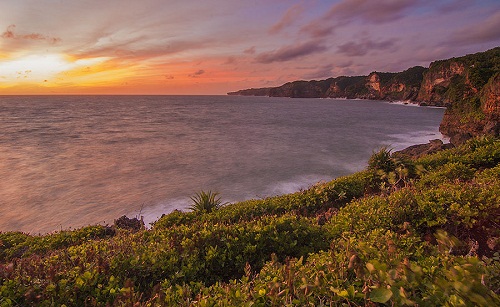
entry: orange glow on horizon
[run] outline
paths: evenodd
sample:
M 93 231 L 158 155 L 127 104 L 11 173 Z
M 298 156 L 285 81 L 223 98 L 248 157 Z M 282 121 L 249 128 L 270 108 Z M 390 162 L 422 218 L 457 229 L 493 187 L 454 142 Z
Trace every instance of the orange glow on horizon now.
M 131 58 L 124 59 L 107 57 L 81 58 L 74 56 L 62 54 L 39 54 L 7 58 L 0 63 L 0 94 L 10 95 L 37 94 L 138 94 L 172 95 L 207 94 L 226 94 L 228 85 L 233 84 L 234 90 L 245 86 L 248 80 L 258 80 L 249 76 L 243 80 L 235 70 L 220 69 L 221 64 L 225 59 L 217 58 L 204 60 L 201 67 L 200 62 L 168 60 L 161 63 L 150 62 Z
M 206 59 L 201 66 L 200 62 L 178 61 L 170 61 L 158 64 L 153 62 L 143 61 L 128 58 L 124 59 L 107 57 L 81 58 L 63 54 L 32 54 L 24 56 L 5 58 L 0 63 L 0 94 L 14 95 L 21 94 L 225 94 L 227 85 L 231 83 L 242 83 L 234 86 L 244 86 L 248 79 L 242 80 L 236 71 L 229 71 L 222 69 L 216 70 L 224 59 Z M 209 67 L 204 70 L 200 67 Z

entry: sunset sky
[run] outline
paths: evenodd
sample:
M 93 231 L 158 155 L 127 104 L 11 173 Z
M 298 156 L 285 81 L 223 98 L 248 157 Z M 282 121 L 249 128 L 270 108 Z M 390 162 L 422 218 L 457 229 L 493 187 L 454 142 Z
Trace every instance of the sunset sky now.
M 275 86 L 298 79 L 323 79 L 334 76 L 367 74 L 372 71 L 399 71 L 415 65 L 427 66 L 432 61 L 486 50 L 500 45 L 500 0 L 341 0 L 337 1 L 307 0 L 300 1 L 286 0 L 135 0 L 0 0 L 0 94 L 220 94 L 244 88 Z

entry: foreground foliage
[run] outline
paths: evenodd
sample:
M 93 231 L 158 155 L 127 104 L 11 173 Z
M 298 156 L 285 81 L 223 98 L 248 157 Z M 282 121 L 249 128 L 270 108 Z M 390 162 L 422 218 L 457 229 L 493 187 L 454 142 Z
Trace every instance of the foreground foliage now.
M 418 306 L 499 306 L 500 278 L 500 141 L 492 138 L 474 139 L 462 146 L 413 161 L 390 153 L 386 148 L 373 155 L 367 170 L 326 183 L 320 183 L 307 190 L 287 195 L 227 205 L 212 211 L 173 212 L 160 218 L 150 230 L 141 229 L 136 231 L 99 226 L 94 226 L 42 236 L 33 236 L 21 233 L 0 233 L 0 306 L 269 306 L 374 306 L 378 304 Z

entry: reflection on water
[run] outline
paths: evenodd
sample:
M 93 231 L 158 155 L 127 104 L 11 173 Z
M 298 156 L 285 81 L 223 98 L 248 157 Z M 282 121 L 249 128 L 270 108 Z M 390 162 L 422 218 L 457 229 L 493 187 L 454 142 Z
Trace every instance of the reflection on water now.
M 32 233 L 45 232 L 98 223 L 112 223 L 114 219 L 124 214 L 131 216 L 142 214 L 150 222 L 161 214 L 188 206 L 189 196 L 202 189 L 219 191 L 226 202 L 286 193 L 363 168 L 372 151 L 385 144 L 395 147 L 421 142 L 440 137 L 437 129 L 444 111 L 439 109 L 417 108 L 372 101 L 217 96 L 0 96 L 0 231 L 19 230 Z

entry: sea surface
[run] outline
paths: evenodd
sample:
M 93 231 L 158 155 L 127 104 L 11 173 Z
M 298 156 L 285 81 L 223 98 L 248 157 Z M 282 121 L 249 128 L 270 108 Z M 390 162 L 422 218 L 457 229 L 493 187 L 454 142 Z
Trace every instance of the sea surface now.
M 444 109 L 363 100 L 305 99 L 227 96 L 0 96 L 0 231 L 21 231 L 33 234 L 43 233 L 95 224 L 109 224 L 122 215 L 133 217 L 143 216 L 147 224 L 176 209 L 186 210 L 190 203 L 189 197 L 202 190 L 218 191 L 225 202 L 266 197 L 305 189 L 317 182 L 330 180 L 365 168 L 372 152 L 387 144 L 395 150 L 441 137 L 438 128 Z

